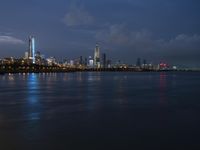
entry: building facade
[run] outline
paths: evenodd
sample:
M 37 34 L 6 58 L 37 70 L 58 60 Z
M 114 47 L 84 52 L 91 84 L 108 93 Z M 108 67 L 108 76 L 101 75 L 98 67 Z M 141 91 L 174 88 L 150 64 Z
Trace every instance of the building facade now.
M 35 38 L 32 36 L 30 36 L 29 41 L 29 59 L 32 60 L 33 65 L 35 62 Z
M 97 43 L 94 51 L 94 66 L 98 68 L 100 68 L 100 49 L 98 44 Z

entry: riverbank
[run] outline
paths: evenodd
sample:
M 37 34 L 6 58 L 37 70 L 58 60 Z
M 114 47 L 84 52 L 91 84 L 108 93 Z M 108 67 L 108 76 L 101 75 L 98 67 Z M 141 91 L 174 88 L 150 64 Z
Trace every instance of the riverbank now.
M 86 68 L 82 69 L 78 68 L 55 68 L 53 69 L 30 69 L 22 70 L 24 69 L 19 70 L 13 69 L 4 70 L 0 70 L 0 75 L 3 75 L 11 73 L 11 74 L 22 73 L 65 73 L 82 72 L 200 72 L 199 70 L 191 70 L 187 69 L 171 70 L 170 69 L 162 70 L 144 69 L 126 68 Z

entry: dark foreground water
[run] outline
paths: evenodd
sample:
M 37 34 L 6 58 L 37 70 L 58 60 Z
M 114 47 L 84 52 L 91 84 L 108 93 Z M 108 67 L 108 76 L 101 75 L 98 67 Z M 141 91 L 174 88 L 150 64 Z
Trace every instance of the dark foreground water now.
M 200 73 L 181 73 L 176 72 L 160 73 L 91 73 L 86 73 L 47 74 L 21 74 L 0 76 L 0 150 L 10 150 L 14 149 L 19 150 L 54 150 L 93 149 L 122 149 L 171 149 L 200 149 Z

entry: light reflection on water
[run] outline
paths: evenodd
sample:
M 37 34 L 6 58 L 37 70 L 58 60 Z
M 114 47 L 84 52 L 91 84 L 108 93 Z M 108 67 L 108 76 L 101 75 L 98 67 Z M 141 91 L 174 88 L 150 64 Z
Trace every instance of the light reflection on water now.
M 165 96 L 167 96 L 166 92 L 167 88 L 166 90 L 167 86 L 167 78 L 166 80 L 167 76 L 166 73 L 160 73 L 159 84 L 160 92 L 159 90 L 160 98 L 160 104 L 163 105 L 167 105 L 167 97 Z
M 88 75 L 88 81 L 100 81 L 101 79 L 100 72 L 96 72 L 95 75 L 93 72 L 89 72 Z
M 179 86 L 178 75 L 171 74 L 165 73 L 157 73 L 159 74 L 151 73 L 137 73 L 133 74 L 129 73 L 108 73 L 92 72 L 84 73 L 81 72 L 77 73 L 69 73 L 59 74 L 55 73 L 41 74 L 17 74 L 15 75 L 11 74 L 4 76 L 0 76 L 1 84 L 1 91 L 0 96 L 4 97 L 7 101 L 0 100 L 0 104 L 10 104 L 22 104 L 26 103 L 27 110 L 29 110 L 28 116 L 33 113 L 34 118 L 40 118 L 40 113 L 44 111 L 43 107 L 53 108 L 54 102 L 58 107 L 61 103 L 72 105 L 77 106 L 77 110 L 79 109 L 78 106 L 82 106 L 81 110 L 85 109 L 86 112 L 88 108 L 89 109 L 94 111 L 103 107 L 111 107 L 109 106 L 120 108 L 118 107 L 124 106 L 129 107 L 130 104 L 135 104 L 139 105 L 150 104 L 154 105 L 156 103 L 156 99 L 159 99 L 159 104 L 163 106 L 167 106 L 169 100 L 174 99 L 173 95 L 169 95 L 170 85 L 173 89 Z
M 122 143 L 126 145 L 126 141 L 130 140 L 134 143 L 138 143 L 138 137 L 148 140 L 153 135 L 161 135 L 161 139 L 154 137 L 154 141 L 158 141 L 162 143 L 166 137 L 173 137 L 177 139 L 182 138 L 176 132 L 182 129 L 187 130 L 186 134 L 196 131 L 200 131 L 198 126 L 191 126 L 200 122 L 199 116 L 200 104 L 197 99 L 200 97 L 199 89 L 190 87 L 195 84 L 195 87 L 200 87 L 200 75 L 191 73 L 190 75 L 182 73 L 107 73 L 91 72 L 85 73 L 81 72 L 79 73 L 64 73 L 58 74 L 54 73 L 42 74 L 20 74 L 0 76 L 0 127 L 7 137 L 16 137 L 22 140 L 21 145 L 23 143 L 32 144 L 36 141 L 42 146 L 46 140 L 47 150 L 52 142 L 57 145 L 73 142 L 73 137 L 79 143 L 80 141 L 93 143 L 101 141 L 115 143 Z
M 38 78 L 36 74 L 32 74 L 28 76 L 28 83 L 27 81 L 28 87 L 28 102 L 30 105 L 35 104 L 38 102 L 38 93 L 41 92 L 39 88 L 39 82 L 37 78 Z

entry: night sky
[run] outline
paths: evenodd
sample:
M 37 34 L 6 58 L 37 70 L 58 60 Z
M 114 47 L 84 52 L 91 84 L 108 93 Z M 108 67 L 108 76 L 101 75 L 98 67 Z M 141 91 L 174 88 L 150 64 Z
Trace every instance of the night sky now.
M 15 56 L 19 57 L 24 55 L 24 53 L 28 48 L 28 36 L 33 35 L 36 39 L 36 48 L 47 57 L 51 56 L 55 56 L 60 59 L 65 58 L 73 59 L 81 56 L 86 56 L 93 55 L 94 49 L 96 42 L 100 43 L 101 52 L 105 52 L 111 58 L 115 60 L 119 59 L 127 63 L 136 63 L 136 59 L 139 57 L 153 63 L 164 61 L 174 65 L 182 65 L 194 67 L 200 67 L 200 0 L 0 0 L 0 57 Z

